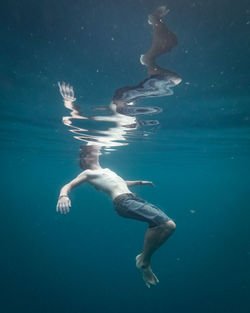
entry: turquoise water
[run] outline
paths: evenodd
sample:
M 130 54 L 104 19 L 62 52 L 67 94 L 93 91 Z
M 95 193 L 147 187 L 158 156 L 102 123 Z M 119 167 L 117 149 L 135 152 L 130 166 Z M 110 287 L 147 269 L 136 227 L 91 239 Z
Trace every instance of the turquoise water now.
M 127 144 L 101 156 L 102 166 L 110 168 L 128 180 L 140 179 L 153 180 L 155 187 L 134 187 L 134 192 L 163 209 L 178 224 L 175 233 L 153 258 L 152 267 L 160 280 L 160 285 L 147 289 L 135 265 L 134 257 L 140 252 L 146 225 L 119 217 L 114 211 L 111 200 L 104 193 L 98 193 L 90 185 L 83 185 L 71 193 L 72 207 L 69 215 L 57 215 L 56 210 L 57 197 L 61 187 L 80 172 L 78 161 L 79 142 L 62 122 L 62 117 L 68 115 L 57 86 L 58 80 L 74 85 L 77 103 L 85 115 L 107 114 L 91 109 L 109 105 L 115 90 L 124 86 L 137 84 L 147 76 L 139 61 L 139 56 L 147 50 L 152 39 L 146 15 L 163 3 L 159 1 L 60 1 L 43 1 L 38 3 L 31 1 L 7 1 L 1 11 L 0 83 L 1 87 L 1 209 L 1 313 L 91 312 L 196 313 L 249 313 L 249 284 L 250 237 L 249 225 L 250 177 L 250 116 L 249 97 L 250 7 L 248 1 L 176 1 L 167 3 L 171 10 L 167 18 L 168 25 L 178 38 L 178 44 L 170 53 L 159 58 L 159 64 L 177 72 L 183 79 L 181 84 L 175 87 L 173 96 L 140 101 L 139 105 L 160 107 L 162 112 L 147 118 L 159 120 L 159 125 L 141 129 L 125 138 Z M 88 132 L 99 130 L 106 126 L 100 123 L 92 124 L 88 122 Z

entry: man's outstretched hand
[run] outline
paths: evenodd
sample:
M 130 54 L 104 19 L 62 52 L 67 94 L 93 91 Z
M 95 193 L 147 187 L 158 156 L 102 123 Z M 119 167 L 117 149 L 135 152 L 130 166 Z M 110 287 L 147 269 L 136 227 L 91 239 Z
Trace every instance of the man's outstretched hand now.
M 56 209 L 56 211 L 62 213 L 60 214 L 65 214 L 69 213 L 71 205 L 71 202 L 68 196 L 63 196 L 59 198 L 58 201 Z
M 154 187 L 154 184 L 150 181 L 141 181 L 141 184 L 144 185 L 151 185 L 149 186 Z

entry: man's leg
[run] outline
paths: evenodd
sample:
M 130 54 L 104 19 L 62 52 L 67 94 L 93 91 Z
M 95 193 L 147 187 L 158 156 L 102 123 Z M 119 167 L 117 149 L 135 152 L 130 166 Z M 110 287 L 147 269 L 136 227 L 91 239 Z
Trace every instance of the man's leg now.
M 144 242 L 143 252 L 136 257 L 136 265 L 141 271 L 145 282 L 148 288 L 152 284 L 154 285 L 159 282 L 159 281 L 155 275 L 152 271 L 150 265 L 151 258 L 154 252 L 171 236 L 175 229 L 176 225 L 171 219 L 158 226 L 154 227 L 148 229 L 145 235 Z
M 172 33 L 162 21 L 162 17 L 166 15 L 169 11 L 166 6 L 159 7 L 151 14 L 149 16 L 148 22 L 152 25 L 153 29 L 153 37 L 151 46 L 145 54 L 141 56 L 140 60 L 142 64 L 146 66 L 148 70 L 148 75 L 163 74 L 170 71 L 160 67 L 156 64 L 156 58 L 170 51 L 173 47 L 177 45 L 177 38 L 174 33 Z

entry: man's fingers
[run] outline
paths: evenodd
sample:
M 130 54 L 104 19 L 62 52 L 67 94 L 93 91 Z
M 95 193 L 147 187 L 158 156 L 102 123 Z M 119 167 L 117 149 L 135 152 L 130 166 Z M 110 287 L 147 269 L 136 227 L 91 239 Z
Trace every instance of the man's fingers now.
M 61 201 L 60 204 L 60 213 L 63 214 L 63 205 Z
M 67 212 L 67 206 L 68 208 L 67 203 L 65 200 L 64 204 L 64 208 L 63 206 L 64 210 L 64 214 L 68 213 Z
M 60 199 L 57 204 L 56 209 L 56 211 L 61 213 L 62 214 L 66 214 L 70 211 L 71 203 L 70 199 Z
M 62 212 L 64 213 L 65 208 L 64 203 L 63 201 L 62 203 Z
M 67 214 L 68 212 L 69 205 L 68 204 L 68 200 L 65 200 L 63 203 L 63 210 L 64 214 Z
M 69 212 L 70 211 L 71 203 L 69 199 L 67 207 L 67 212 Z
M 58 82 L 59 90 L 61 94 L 62 92 L 62 87 L 60 82 Z

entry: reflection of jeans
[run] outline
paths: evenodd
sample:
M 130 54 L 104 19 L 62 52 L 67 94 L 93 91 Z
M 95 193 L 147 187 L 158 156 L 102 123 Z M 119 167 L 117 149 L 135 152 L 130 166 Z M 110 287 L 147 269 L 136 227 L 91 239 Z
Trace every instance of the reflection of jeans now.
M 149 223 L 149 227 L 153 227 L 158 226 L 171 219 L 166 214 L 155 206 L 147 202 L 139 197 L 135 194 L 131 193 L 125 193 L 120 195 L 114 199 L 114 204 L 116 212 L 121 216 L 127 218 L 135 219 L 141 221 Z

